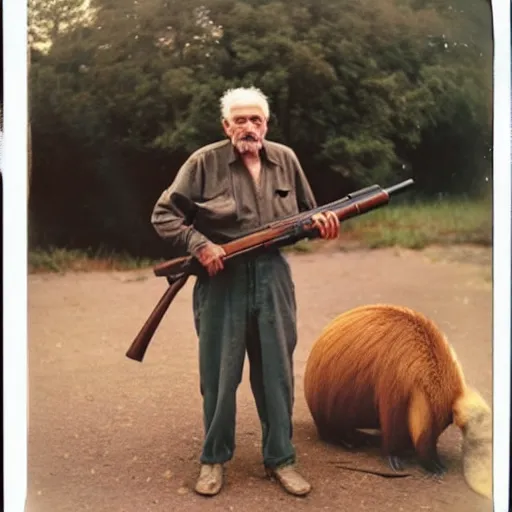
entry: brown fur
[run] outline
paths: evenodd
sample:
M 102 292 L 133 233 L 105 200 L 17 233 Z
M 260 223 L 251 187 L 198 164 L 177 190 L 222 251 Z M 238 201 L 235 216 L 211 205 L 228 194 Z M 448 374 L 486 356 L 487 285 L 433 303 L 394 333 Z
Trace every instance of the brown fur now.
M 454 404 L 459 404 L 458 417 L 462 425 L 465 421 L 464 415 L 470 415 L 471 407 L 464 404 L 463 397 L 468 397 L 468 403 L 476 403 L 467 390 L 463 374 L 454 352 L 443 334 L 432 321 L 423 315 L 408 308 L 388 305 L 367 305 L 350 310 L 334 319 L 324 330 L 313 346 L 307 362 L 304 378 L 305 397 L 320 436 L 327 441 L 349 443 L 357 437 L 357 429 L 380 429 L 384 455 L 398 457 L 413 447 L 421 464 L 426 468 L 434 471 L 440 467 L 436 446 L 439 436 L 453 420 Z M 476 437 L 480 435 L 476 426 Z

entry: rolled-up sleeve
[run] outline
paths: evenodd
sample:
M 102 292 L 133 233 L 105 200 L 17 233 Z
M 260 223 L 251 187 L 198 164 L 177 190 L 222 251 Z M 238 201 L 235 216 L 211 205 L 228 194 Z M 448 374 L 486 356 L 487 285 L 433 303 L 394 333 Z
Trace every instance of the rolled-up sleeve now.
M 163 192 L 156 203 L 151 216 L 151 222 L 159 236 L 166 241 L 175 249 L 180 252 L 187 252 L 195 256 L 198 249 L 210 240 L 193 227 L 190 217 L 193 217 L 193 206 L 196 201 L 200 201 L 201 191 L 201 161 L 196 157 L 190 157 L 180 169 L 170 187 Z M 190 207 L 186 208 L 189 202 Z

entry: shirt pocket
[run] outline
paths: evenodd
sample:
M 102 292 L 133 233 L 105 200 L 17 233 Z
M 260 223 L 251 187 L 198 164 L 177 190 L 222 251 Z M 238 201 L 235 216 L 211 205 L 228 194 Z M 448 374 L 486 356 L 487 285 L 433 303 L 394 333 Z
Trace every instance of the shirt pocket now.
M 283 181 L 274 184 L 272 192 L 272 202 L 274 214 L 274 217 L 279 218 L 291 215 L 298 213 L 298 206 L 294 187 L 290 184 Z

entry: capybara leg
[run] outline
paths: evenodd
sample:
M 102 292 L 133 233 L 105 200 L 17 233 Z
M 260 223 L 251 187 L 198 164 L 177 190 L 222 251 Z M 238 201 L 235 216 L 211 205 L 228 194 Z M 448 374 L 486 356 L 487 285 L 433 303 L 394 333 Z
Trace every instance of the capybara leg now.
M 422 467 L 428 472 L 437 477 L 443 476 L 446 471 L 446 469 L 439 458 L 437 451 L 437 440 L 438 436 L 436 432 L 428 431 L 421 435 L 416 446 L 419 461 Z
M 331 429 L 318 429 L 319 437 L 324 441 L 331 444 L 339 445 L 346 449 L 351 450 L 363 446 L 363 440 L 362 436 L 357 436 L 355 431 L 347 429 L 339 430 L 335 431 Z
M 340 442 L 339 434 L 338 433 L 334 433 L 333 429 L 329 428 L 327 428 L 324 426 L 317 425 L 317 430 L 319 438 L 323 441 L 328 443 L 335 444 L 339 444 Z
M 412 393 L 409 411 L 409 429 L 411 438 L 414 444 L 419 461 L 423 468 L 434 475 L 441 476 L 445 470 L 437 454 L 437 440 L 440 433 L 434 420 L 433 413 L 429 403 L 425 395 L 421 390 L 417 389 Z
M 338 439 L 338 443 L 348 450 L 352 450 L 360 448 L 364 446 L 364 441 L 356 436 L 354 432 L 343 432 Z
M 346 439 L 354 448 L 375 447 L 380 446 L 381 442 L 381 436 L 371 434 L 355 429 L 347 433 Z
M 346 433 L 342 433 L 344 434 L 339 437 L 338 442 L 342 447 L 348 450 L 351 450 L 356 449 L 360 446 L 354 442 L 351 437 L 351 436 Z
M 405 452 L 410 443 L 410 439 L 407 422 L 407 400 L 402 400 L 394 404 L 387 404 L 383 403 L 379 404 L 379 410 L 382 439 L 382 449 L 384 454 L 388 459 L 389 464 L 392 469 L 396 471 L 401 471 L 404 467 L 401 457 Z

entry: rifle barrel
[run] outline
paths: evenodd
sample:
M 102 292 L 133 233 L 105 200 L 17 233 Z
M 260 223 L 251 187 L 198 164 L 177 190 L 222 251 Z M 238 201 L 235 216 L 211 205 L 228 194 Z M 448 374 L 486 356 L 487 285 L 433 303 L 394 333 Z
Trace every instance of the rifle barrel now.
M 285 216 L 277 220 L 275 220 L 265 225 L 243 232 L 236 238 L 241 238 L 261 231 L 267 229 L 280 225 L 288 221 L 295 223 L 299 222 L 310 217 L 316 213 L 324 212 L 330 209 L 336 209 L 340 206 L 353 200 L 381 189 L 380 185 L 372 185 L 348 194 L 345 196 L 332 202 L 317 206 L 313 209 Z
M 402 182 L 392 186 L 385 189 L 383 190 L 389 194 L 390 195 L 403 192 L 406 188 L 414 184 L 414 180 L 413 179 L 409 179 Z

